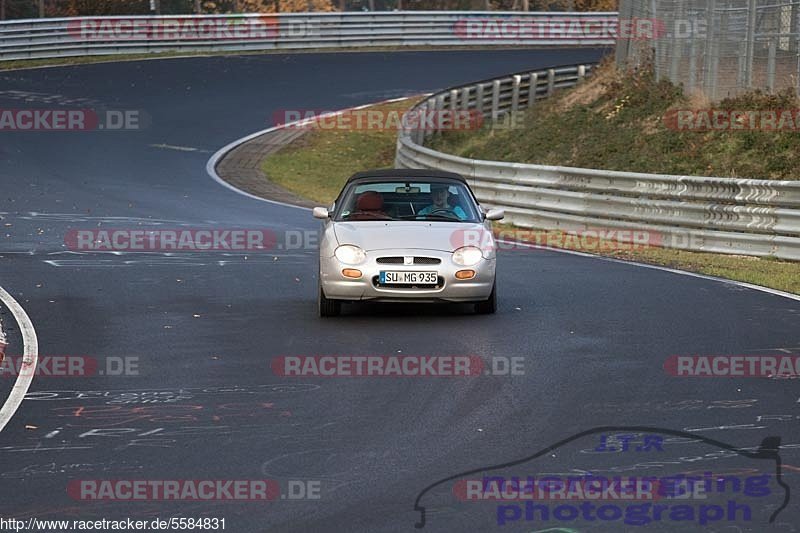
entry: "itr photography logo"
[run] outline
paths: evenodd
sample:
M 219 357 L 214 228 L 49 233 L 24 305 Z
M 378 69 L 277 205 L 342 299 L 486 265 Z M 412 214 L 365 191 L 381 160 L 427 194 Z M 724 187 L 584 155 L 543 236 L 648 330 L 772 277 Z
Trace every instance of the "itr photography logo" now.
M 419 492 L 414 503 L 414 510 L 419 513 L 418 530 L 427 525 L 425 498 L 448 496 L 451 510 L 453 498 L 459 502 L 476 502 L 494 509 L 495 517 L 468 515 L 475 527 L 526 525 L 545 527 L 592 522 L 592 528 L 604 524 L 619 532 L 623 526 L 641 526 L 656 522 L 671 523 L 683 530 L 692 526 L 704 528 L 711 525 L 758 524 L 758 515 L 772 525 L 790 501 L 790 486 L 783 480 L 782 459 L 779 453 L 781 436 L 764 437 L 759 446 L 743 447 L 687 432 L 648 426 L 602 426 L 580 432 L 543 448 L 532 455 L 508 462 L 476 468 L 435 481 Z M 656 470 L 656 475 L 637 474 L 608 478 L 596 475 L 601 472 L 618 472 L 618 467 L 607 468 L 618 455 L 643 454 L 658 458 L 643 470 Z M 714 447 L 722 451 L 695 457 L 687 471 L 672 472 L 683 463 L 664 460 L 678 445 L 681 455 L 686 454 L 686 445 Z M 704 461 L 716 460 L 721 452 L 729 457 L 768 462 L 741 468 L 734 473 L 729 470 L 713 472 L 702 466 Z M 589 471 L 580 461 L 589 460 L 564 448 L 585 438 L 591 438 L 592 464 Z M 554 465 L 561 457 L 570 459 L 569 474 L 551 473 Z M 599 460 L 599 453 L 605 457 L 598 469 L 594 467 Z M 781 501 L 765 500 L 770 496 L 782 496 Z M 510 471 L 510 476 L 498 475 Z

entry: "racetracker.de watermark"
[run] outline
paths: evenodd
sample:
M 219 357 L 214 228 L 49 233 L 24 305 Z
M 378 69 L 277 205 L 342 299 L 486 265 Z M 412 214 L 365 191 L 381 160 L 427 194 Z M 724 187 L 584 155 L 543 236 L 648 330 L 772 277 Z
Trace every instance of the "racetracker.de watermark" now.
M 271 369 L 275 375 L 283 377 L 391 377 L 404 378 L 431 377 L 435 378 L 462 377 L 524 375 L 524 357 L 512 357 L 494 356 L 486 360 L 478 356 L 417 356 L 413 355 L 397 356 L 361 355 L 324 355 L 322 356 L 282 356 L 274 358 L 271 362 Z
M 253 502 L 283 500 L 321 500 L 321 480 L 296 480 L 280 481 L 272 479 L 240 480 L 212 479 L 106 479 L 104 480 L 70 480 L 67 486 L 67 493 L 70 498 L 80 501 L 230 501 Z
M 260 252 L 271 251 L 279 248 L 278 234 L 272 230 L 231 228 L 201 229 L 147 229 L 115 229 L 73 229 L 66 234 L 64 241 L 69 250 L 79 252 L 211 252 L 227 251 Z M 295 247 L 302 248 L 305 242 L 298 242 Z M 303 233 L 298 232 L 300 237 L 306 237 Z
M 527 251 L 536 250 L 531 245 L 541 248 L 567 248 L 590 252 L 597 252 L 621 250 L 632 251 L 664 246 L 665 240 L 660 232 L 648 230 L 601 228 L 590 228 L 579 230 L 549 230 L 503 229 L 496 231 L 493 237 L 481 229 L 454 230 L 449 241 L 455 249 L 466 246 L 473 246 L 489 252 L 498 251 Z
M 101 358 L 79 355 L 44 355 L 40 354 L 37 359 L 36 365 L 30 364 L 29 360 L 23 356 L 13 356 L 0 357 L 0 377 L 16 377 L 20 375 L 32 375 L 38 378 L 54 377 L 59 378 L 79 378 L 101 376 L 130 377 L 139 375 L 140 357 L 132 356 L 117 357 L 111 356 Z
M 682 39 L 705 37 L 707 30 L 707 23 L 705 19 L 685 19 L 667 20 L 655 18 L 632 18 L 556 16 L 552 17 L 525 18 L 519 17 L 466 17 L 455 22 L 454 32 L 457 37 L 464 40 L 631 40 Z
M 708 132 L 713 131 L 735 131 L 800 132 L 800 109 L 776 109 L 764 110 L 742 109 L 677 109 L 668 111 L 663 117 L 663 124 L 669 129 L 676 131 Z
M 414 109 L 407 111 L 363 108 L 338 111 L 307 109 L 277 110 L 273 115 L 273 124 L 289 129 L 310 130 L 368 131 L 395 131 L 404 130 L 434 132 L 451 130 L 460 131 L 481 129 L 485 121 L 483 114 L 477 110 L 423 109 Z
M 67 22 L 67 34 L 73 39 L 81 41 L 146 41 L 150 40 L 199 41 L 210 40 L 214 41 L 292 38 L 313 36 L 319 33 L 318 22 L 307 20 L 283 18 L 275 16 L 264 15 L 260 16 L 228 16 L 196 18 L 190 17 L 164 17 L 155 19 L 140 17 L 114 17 L 84 18 Z
M 667 374 L 676 377 L 682 377 L 757 378 L 800 378 L 800 355 L 672 355 L 664 362 L 664 369 Z
M 141 110 L 75 109 L 52 108 L 52 109 L 38 108 L 34 109 L 0 109 L 0 131 L 39 132 L 52 131 L 56 132 L 71 131 L 132 131 L 141 130 L 149 127 L 152 122 L 150 115 Z
M 618 477 L 611 479 L 602 477 L 578 478 L 545 477 L 537 479 L 532 477 L 523 478 L 485 477 L 481 479 L 468 479 L 460 480 L 453 485 L 453 495 L 460 501 L 514 501 L 537 500 L 543 501 L 576 500 L 631 500 L 636 501 L 645 500 L 652 501 L 661 497 L 657 480 L 632 477 Z

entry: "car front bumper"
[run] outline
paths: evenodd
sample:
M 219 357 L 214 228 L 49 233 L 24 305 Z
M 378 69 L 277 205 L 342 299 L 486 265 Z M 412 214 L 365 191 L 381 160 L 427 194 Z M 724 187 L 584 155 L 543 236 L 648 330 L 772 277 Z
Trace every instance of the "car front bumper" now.
M 367 252 L 367 260 L 359 265 L 350 265 L 342 263 L 335 257 L 324 257 L 320 259 L 320 274 L 321 286 L 327 298 L 336 300 L 357 301 L 365 300 L 387 302 L 474 302 L 488 300 L 494 287 L 496 259 L 482 259 L 478 264 L 470 266 L 456 265 L 452 260 L 452 253 L 443 251 L 412 249 L 393 249 Z M 381 271 L 412 271 L 437 272 L 439 280 L 437 287 L 397 287 L 381 285 L 378 280 Z M 440 264 L 379 264 L 378 259 L 387 257 L 421 257 L 439 259 Z M 460 280 L 455 277 L 458 270 L 475 270 L 475 277 L 465 280 Z M 363 274 L 357 279 L 345 277 L 342 273 L 342 269 L 357 269 Z

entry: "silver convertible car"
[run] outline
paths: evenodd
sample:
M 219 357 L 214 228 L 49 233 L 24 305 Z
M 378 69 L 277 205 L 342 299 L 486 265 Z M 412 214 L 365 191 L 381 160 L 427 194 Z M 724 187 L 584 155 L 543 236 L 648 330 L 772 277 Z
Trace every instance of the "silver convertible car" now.
M 496 251 L 490 221 L 504 218 L 504 210 L 494 209 L 485 212 L 477 202 L 465 179 L 457 174 L 425 170 L 378 170 L 359 173 L 349 178 L 331 208 L 318 207 L 313 210 L 313 216 L 324 221 L 320 239 L 319 276 L 319 316 L 334 316 L 340 314 L 342 302 L 369 301 L 392 302 L 473 302 L 477 313 L 490 314 L 496 311 Z

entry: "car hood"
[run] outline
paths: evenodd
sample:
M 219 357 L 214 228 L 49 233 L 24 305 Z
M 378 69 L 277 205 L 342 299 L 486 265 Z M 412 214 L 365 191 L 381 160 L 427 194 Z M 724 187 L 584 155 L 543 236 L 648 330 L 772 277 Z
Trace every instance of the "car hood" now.
M 488 232 L 484 225 L 479 223 L 435 222 L 416 221 L 412 222 L 398 221 L 362 221 L 358 222 L 338 222 L 334 224 L 334 233 L 339 244 L 350 244 L 358 246 L 367 251 L 394 249 L 424 249 L 451 252 L 464 245 L 464 234 L 468 234 L 473 238 L 478 235 L 483 235 Z

